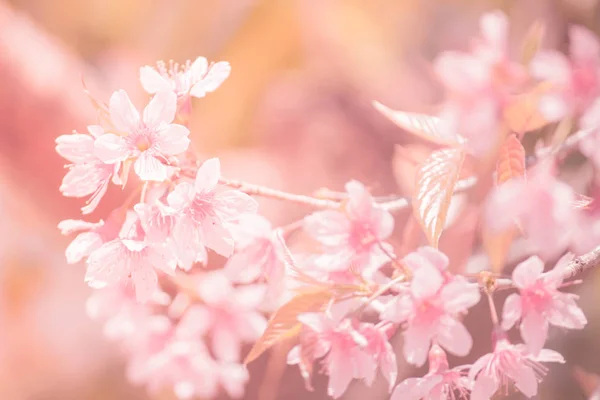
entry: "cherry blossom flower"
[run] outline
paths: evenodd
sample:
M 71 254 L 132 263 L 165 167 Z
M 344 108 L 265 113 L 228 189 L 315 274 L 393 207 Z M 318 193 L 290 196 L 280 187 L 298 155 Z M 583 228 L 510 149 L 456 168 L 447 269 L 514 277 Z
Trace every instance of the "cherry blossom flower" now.
M 63 235 L 69 235 L 76 232 L 80 232 L 75 238 L 67 247 L 65 253 L 68 264 L 77 263 L 107 242 L 116 238 L 119 234 L 124 217 L 122 210 L 115 210 L 110 215 L 106 222 L 100 221 L 95 223 L 78 220 L 65 220 L 60 222 L 58 227 Z
M 446 271 L 449 264 L 449 259 L 444 253 L 430 246 L 424 246 L 419 248 L 415 251 L 408 254 L 402 259 L 402 264 L 407 267 L 413 272 L 422 266 L 426 265 L 434 268 L 443 273 Z
M 367 385 L 371 386 L 375 378 L 375 374 L 378 367 L 385 379 L 388 381 L 390 390 L 393 388 L 397 378 L 397 365 L 395 353 L 388 339 L 395 330 L 394 325 L 384 322 L 376 325 L 367 323 L 359 324 L 358 331 L 366 340 L 367 344 L 363 351 L 372 357 L 372 361 L 370 364 L 370 368 L 364 378 Z
M 144 109 L 141 119 L 137 110 L 133 105 L 125 91 L 119 90 L 110 97 L 109 108 L 111 120 L 119 134 L 109 133 L 99 136 L 94 143 L 96 156 L 107 163 L 121 162 L 131 159 L 135 159 L 134 170 L 141 180 L 163 182 L 168 176 L 167 166 L 163 163 L 168 163 L 168 157 L 177 155 L 185 151 L 189 145 L 189 130 L 184 126 L 172 123 L 175 117 L 177 106 L 176 96 L 171 92 L 158 92 Z
M 283 254 L 284 250 L 269 221 L 264 217 L 252 214 L 241 216 L 238 224 L 231 228 L 235 243 L 235 252 L 228 260 L 224 268 L 226 274 L 234 283 L 250 283 L 262 278 L 268 283 L 269 291 L 268 297 L 276 296 L 283 288 L 283 282 L 286 266 Z
M 144 230 L 146 239 L 152 242 L 163 242 L 170 239 L 176 220 L 175 211 L 158 201 L 151 204 L 145 203 L 135 204 L 134 209 L 139 219 L 141 226 Z
M 351 181 L 345 185 L 349 198 L 344 210 L 330 210 L 316 212 L 304 218 L 304 228 L 307 233 L 321 243 L 323 253 L 314 262 L 321 268 L 328 271 L 342 271 L 353 267 L 360 271 L 364 271 L 371 274 L 385 262 L 389 260 L 382 247 L 389 253 L 393 251 L 390 245 L 384 242 L 392 233 L 394 226 L 394 220 L 391 214 L 376 204 L 367 189 L 358 181 Z
M 255 342 L 260 336 L 266 327 L 267 322 L 265 318 L 257 309 L 264 300 L 265 290 L 264 285 L 248 285 L 234 288 L 226 276 L 222 271 L 214 271 L 198 277 L 197 292 L 203 303 L 189 306 L 177 329 L 189 336 L 202 336 L 210 333 L 213 352 L 219 360 L 227 362 L 239 362 L 242 343 Z
M 526 79 L 526 73 L 520 65 L 509 60 L 507 43 L 508 27 L 507 17 L 500 11 L 484 14 L 480 20 L 481 35 L 474 43 L 471 53 L 447 51 L 439 55 L 434 62 L 434 70 L 445 87 L 449 96 L 439 115 L 441 119 L 440 129 L 447 137 L 455 137 L 459 135 L 467 140 L 467 146 L 475 154 L 485 153 L 495 145 L 496 136 L 489 135 L 497 135 L 504 108 L 508 103 L 509 97 Z
M 433 345 L 429 353 L 429 371 L 423 378 L 407 378 L 396 386 L 390 400 L 417 400 L 424 399 L 429 400 L 440 399 L 450 399 L 454 400 L 463 399 L 468 399 L 468 394 L 473 385 L 472 381 L 466 376 L 468 366 L 461 366 L 450 369 L 445 352 L 437 345 Z M 458 392 L 458 397 L 454 395 Z
M 409 363 L 419 366 L 424 364 L 433 341 L 437 343 L 453 354 L 460 356 L 466 356 L 472 348 L 472 339 L 470 334 L 462 323 L 456 317 L 479 302 L 480 294 L 477 286 L 469 283 L 462 277 L 457 277 L 446 283 L 443 275 L 438 269 L 426 263 L 415 270 L 410 286 L 388 303 L 381 316 L 385 320 L 405 324 L 403 353 L 405 358 Z
M 528 350 L 532 355 L 537 356 L 546 342 L 549 324 L 570 329 L 581 329 L 586 325 L 587 321 L 582 311 L 576 304 L 577 294 L 563 293 L 558 290 L 563 281 L 561 273 L 568 263 L 565 258 L 558 263 L 554 270 L 543 274 L 544 262 L 536 256 L 532 256 L 517 266 L 513 272 L 512 277 L 513 282 L 519 290 L 519 294 L 513 293 L 506 300 L 504 305 L 502 326 L 504 330 L 510 329 L 517 321 L 521 320 L 520 331 Z
M 213 158 L 204 162 L 198 170 L 194 185 L 187 182 L 180 183 L 167 197 L 168 204 L 175 210 L 177 217 L 172 236 L 176 245 L 180 266 L 184 269 L 189 269 L 194 262 L 207 260 L 205 246 L 223 256 L 228 257 L 233 253 L 234 243 L 229 225 L 245 213 L 256 213 L 258 205 L 255 200 L 246 194 L 236 190 L 215 191 L 220 177 L 220 163 L 218 159 Z
M 138 240 L 118 238 L 106 243 L 91 253 L 87 261 L 88 265 L 85 280 L 92 288 L 100 288 L 113 286 L 124 280 L 131 280 L 135 288 L 137 300 L 142 303 L 147 302 L 154 294 L 158 288 L 158 277 L 154 267 L 173 276 L 176 265 L 176 260 L 173 254 L 162 244 L 149 244 Z
M 318 334 L 313 340 L 317 342 L 312 344 L 314 351 L 312 355 L 315 359 L 324 356 L 323 362 L 326 372 L 329 376 L 328 395 L 334 398 L 339 398 L 346 390 L 353 378 L 359 379 L 374 376 L 373 359 L 364 349 L 369 345 L 367 339 L 360 334 L 351 319 L 343 319 L 343 313 L 336 312 L 330 315 L 315 313 L 303 313 L 298 316 L 298 320 Z M 288 364 L 299 364 L 302 360 L 303 349 L 299 344 L 288 353 Z
M 87 203 L 82 209 L 82 214 L 89 214 L 94 211 L 105 193 L 112 177 L 114 183 L 118 182 L 117 174 L 120 167 L 120 162 L 106 163 L 94 154 L 94 139 L 105 135 L 103 128 L 96 125 L 88 126 L 88 134 L 77 133 L 59 136 L 56 140 L 56 152 L 73 164 L 68 165 L 69 170 L 63 179 L 60 188 L 61 193 L 67 197 L 75 197 L 79 198 L 89 196 Z
M 600 95 L 600 43 L 597 38 L 592 32 L 581 26 L 569 26 L 570 50 L 569 58 L 555 50 L 548 50 L 539 52 L 532 61 L 530 68 L 531 73 L 534 77 L 551 82 L 553 86 L 551 91 L 543 97 L 540 103 L 540 110 L 548 120 L 554 121 L 569 115 L 585 113 L 590 106 Z
M 514 382 L 516 388 L 529 398 L 537 395 L 538 383 L 548 370 L 541 363 L 543 362 L 552 362 L 565 363 L 564 357 L 555 351 L 547 349 L 542 349 L 537 356 L 530 355 L 524 345 L 512 345 L 502 332 L 494 347 L 494 351 L 479 358 L 472 366 L 469 372 L 469 378 L 475 381 L 471 395 L 471 400 L 489 400 L 502 385 L 506 391 L 506 385 L 510 382 Z
M 491 230 L 497 232 L 502 232 L 512 228 L 517 222 L 525 232 L 530 250 L 537 253 L 541 258 L 546 260 L 555 258 L 561 254 L 569 244 L 576 228 L 575 194 L 570 186 L 556 179 L 553 174 L 553 165 L 548 162 L 544 162 L 531 169 L 527 181 L 525 178 L 515 179 L 504 183 L 496 188 L 489 197 L 485 213 L 485 220 Z
M 157 63 L 157 67 L 145 66 L 140 68 L 140 77 L 141 83 L 145 91 L 152 94 L 162 91 L 172 91 L 179 97 L 185 97 L 189 95 L 199 98 L 203 97 L 208 93 L 216 90 L 230 74 L 231 68 L 228 62 L 220 62 L 209 64 L 206 58 L 199 57 L 192 63 L 188 60 L 185 65 L 180 65 L 171 61 L 168 66 L 163 62 Z

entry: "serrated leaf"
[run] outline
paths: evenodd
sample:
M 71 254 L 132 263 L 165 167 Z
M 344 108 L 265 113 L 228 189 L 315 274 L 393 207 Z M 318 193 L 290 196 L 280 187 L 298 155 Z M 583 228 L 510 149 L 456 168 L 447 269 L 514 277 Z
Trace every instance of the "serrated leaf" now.
M 499 152 L 497 166 L 496 165 L 497 180 L 497 184 L 503 183 L 511 179 L 525 176 L 526 167 L 525 160 L 526 153 L 521 142 L 516 134 L 511 134 L 506 139 Z
M 458 136 L 450 136 L 442 133 L 439 127 L 440 121 L 439 117 L 416 113 L 411 113 L 393 110 L 377 101 L 373 101 L 373 106 L 384 116 L 401 128 L 423 139 L 437 144 L 454 146 L 460 144 L 463 139 Z
M 521 134 L 541 128 L 549 123 L 543 116 L 539 109 L 539 104 L 541 99 L 548 91 L 552 89 L 552 83 L 548 82 L 542 82 L 528 92 L 513 97 L 509 104 L 504 111 L 504 116 L 506 124 L 511 131 Z
M 521 60 L 523 65 L 527 66 L 533 58 L 539 49 L 545 35 L 545 24 L 540 21 L 536 21 L 530 28 L 524 39 L 521 52 Z
M 444 227 L 449 207 L 456 184 L 458 180 L 465 156 L 464 150 L 459 148 L 450 148 L 434 151 L 430 156 L 420 167 L 417 172 L 416 194 L 413 201 L 413 211 L 431 246 L 437 248 L 440 236 Z
M 298 294 L 274 313 L 268 323 L 266 330 L 254 345 L 244 360 L 244 364 L 248 364 L 256 359 L 268 349 L 280 341 L 291 338 L 299 334 L 303 325 L 297 320 L 298 314 L 309 312 L 319 312 L 324 310 L 329 303 L 334 297 L 334 292 L 328 289 L 318 288 L 311 290 L 307 290 Z

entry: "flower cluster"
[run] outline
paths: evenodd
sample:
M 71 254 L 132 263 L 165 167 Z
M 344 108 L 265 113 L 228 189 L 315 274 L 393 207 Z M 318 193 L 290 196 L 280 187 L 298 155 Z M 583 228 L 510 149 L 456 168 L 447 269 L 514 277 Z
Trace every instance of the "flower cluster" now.
M 594 160 L 591 143 L 600 137 L 600 120 L 594 114 L 600 103 L 600 47 L 594 35 L 579 26 L 570 29 L 571 58 L 552 51 L 539 52 L 525 65 L 508 57 L 508 19 L 499 11 L 482 16 L 479 36 L 467 52 L 445 52 L 434 61 L 434 68 L 448 94 L 437 117 L 385 111 L 396 123 L 448 148 L 437 149 L 418 169 L 414 197 L 380 200 L 361 181 L 349 180 L 343 193 L 318 196 L 298 195 L 222 178 L 219 158 L 197 161 L 190 148 L 189 118 L 193 98 L 201 98 L 217 89 L 230 73 L 228 62 L 209 63 L 202 57 L 183 65 L 159 63 L 157 67 L 143 66 L 140 71 L 141 85 L 152 96 L 140 114 L 124 90 L 115 91 L 107 104 L 96 102 L 102 123 L 88 126 L 87 132 L 60 136 L 55 150 L 71 163 L 60 189 L 66 197 L 89 197 L 81 212 L 86 216 L 95 210 L 111 183 L 130 190 L 122 204 L 100 221 L 66 220 L 58 225 L 64 235 L 78 234 L 66 249 L 67 263 L 86 262 L 85 282 L 95 290 L 87 305 L 90 316 L 105 320 L 105 335 L 120 342 L 128 355 L 128 378 L 154 392 L 170 389 L 179 398 L 243 397 L 249 375 L 245 365 L 282 340 L 297 336 L 297 343 L 287 354 L 287 364 L 298 366 L 309 391 L 315 363 L 329 379 L 327 393 L 332 399 L 341 397 L 354 379 L 371 387 L 379 373 L 385 380 L 392 400 L 447 399 L 487 400 L 513 386 L 527 397 L 534 397 L 547 368 L 540 363 L 565 362 L 561 354 L 545 348 L 550 326 L 580 330 L 588 323 L 573 294 L 561 290 L 590 257 L 600 258 L 600 251 L 573 262 L 567 255 L 544 273 L 545 264 L 578 247 L 583 209 L 573 188 L 558 178 L 560 147 L 538 151 L 532 168 L 520 139 L 526 132 L 567 117 L 576 119 L 582 129 L 567 139 L 566 151 L 577 149 Z M 468 158 L 474 163 L 497 160 L 496 184 L 478 208 L 486 232 L 485 243 L 493 270 L 468 275 L 438 248 L 453 194 L 460 189 L 463 161 Z M 290 225 L 275 227 L 259 213 L 255 195 L 299 202 L 317 209 Z M 467 313 L 487 296 L 493 327 L 490 353 L 476 359 Z M 401 253 L 392 244 L 398 227 L 393 212 L 412 204 L 415 218 L 425 235 L 405 229 L 404 239 L 415 247 Z M 505 238 L 523 240 L 526 253 L 509 278 L 500 276 L 509 249 Z M 398 357 L 417 368 L 429 364 L 425 376 L 399 379 Z M 512 112 L 525 96 L 535 124 L 518 125 Z M 500 284 L 512 291 L 497 316 L 495 291 Z M 303 251 L 292 251 L 289 232 L 299 233 L 308 244 Z M 518 326 L 523 344 L 511 343 L 506 332 Z M 470 359 L 462 365 L 450 366 L 447 355 Z M 487 169 L 470 180 L 493 178 Z M 242 357 L 245 344 L 254 344 L 244 361 Z M 210 262 L 216 257 L 225 259 L 219 269 Z M 392 338 L 402 339 L 396 350 Z

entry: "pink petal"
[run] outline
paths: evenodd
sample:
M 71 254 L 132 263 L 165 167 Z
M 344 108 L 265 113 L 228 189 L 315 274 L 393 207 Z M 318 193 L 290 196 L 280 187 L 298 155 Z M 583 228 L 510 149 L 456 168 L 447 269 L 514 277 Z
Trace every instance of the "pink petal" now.
M 91 136 L 84 134 L 72 134 L 68 135 L 61 135 L 56 140 L 56 150 L 59 155 L 73 163 L 91 162 L 95 161 L 94 152 L 94 141 Z
M 565 55 L 557 51 L 552 50 L 548 51 L 541 51 L 534 57 L 530 64 L 530 72 L 536 79 L 551 81 L 557 85 L 556 89 L 560 90 L 564 88 L 567 88 L 571 80 L 571 65 Z
M 244 341 L 249 342 L 254 342 L 262 335 L 266 328 L 267 324 L 266 318 L 262 315 L 256 312 L 252 312 L 240 316 L 237 325 L 240 336 Z
M 96 138 L 104 134 L 104 128 L 100 125 L 89 125 L 88 124 L 87 129 L 90 135 L 94 138 Z
M 163 243 L 159 244 L 154 244 L 149 246 L 148 251 L 146 258 L 149 263 L 156 268 L 169 275 L 175 276 L 175 271 L 177 264 L 177 260 L 174 253 L 172 248 Z
M 568 115 L 572 110 L 566 100 L 564 96 L 558 93 L 545 95 L 540 99 L 538 108 L 540 112 L 547 121 L 556 121 L 561 119 Z
M 471 335 L 463 324 L 455 319 L 450 317 L 446 317 L 441 321 L 441 325 L 437 333 L 437 339 L 440 345 L 453 354 L 462 357 L 468 355 L 471 349 L 473 344 Z
M 149 264 L 139 264 L 132 266 L 132 278 L 135 289 L 137 302 L 145 303 L 151 299 L 158 289 L 158 278 L 154 269 Z
M 581 309 L 570 296 L 569 294 L 561 294 L 556 296 L 552 303 L 552 307 L 548 311 L 548 317 L 550 324 L 563 327 L 569 329 L 583 329 L 587 323 L 587 318 Z
M 124 251 L 120 240 L 114 240 L 103 245 L 98 249 L 91 253 L 87 261 L 87 268 L 85 280 L 91 287 L 98 288 L 114 285 L 130 273 L 128 256 Z
M 311 236 L 322 243 L 327 246 L 337 246 L 346 242 L 350 231 L 351 224 L 347 217 L 342 213 L 338 211 L 327 210 L 314 213 L 305 217 L 303 223 L 304 230 Z
M 210 192 L 214 190 L 219 180 L 221 175 L 220 168 L 220 162 L 218 158 L 212 158 L 205 161 L 200 167 L 197 172 L 195 183 L 195 188 L 197 192 L 201 193 L 205 193 Z
M 200 305 L 192 305 L 184 314 L 177 326 L 177 336 L 184 338 L 189 338 L 193 339 L 197 337 L 205 335 L 213 325 L 215 321 L 214 320 L 213 315 L 206 306 Z
M 130 152 L 123 137 L 108 133 L 97 138 L 94 143 L 94 155 L 104 162 L 107 163 L 114 163 L 118 161 L 124 161 L 129 156 Z
M 534 312 L 529 312 L 524 316 L 520 326 L 521 335 L 530 353 L 535 356 L 539 354 L 547 339 L 548 331 L 548 322 L 540 313 Z
M 156 144 L 157 147 L 163 155 L 177 155 L 182 153 L 188 149 L 191 140 L 188 138 L 189 130 L 184 126 L 176 124 L 171 124 L 160 132 L 160 136 Z
M 172 82 L 166 78 L 161 75 L 155 68 L 148 66 L 144 66 L 140 68 L 140 78 L 141 84 L 145 91 L 151 94 L 156 93 L 160 91 L 166 91 L 173 90 Z
M 442 286 L 444 282 L 444 279 L 439 270 L 429 265 L 425 265 L 415 271 L 414 270 L 413 279 L 411 282 L 411 291 L 414 297 L 418 299 L 426 299 L 435 295 Z
M 240 361 L 241 343 L 238 333 L 221 325 L 217 325 L 213 328 L 212 335 L 212 349 L 218 360 L 234 363 Z
M 243 365 L 233 364 L 223 364 L 220 368 L 221 379 L 220 380 L 223 388 L 230 397 L 234 399 L 242 398 L 243 397 L 246 385 L 249 379 L 249 372 Z M 213 398 L 213 396 L 204 398 Z
M 97 189 L 88 200 L 86 206 L 82 207 L 81 210 L 82 214 L 85 215 L 92 213 L 96 208 L 106 192 L 109 183 L 108 178 L 102 182 L 100 182 L 100 186 Z
M 404 333 L 404 340 L 403 353 L 406 361 L 418 367 L 422 366 L 426 362 L 428 353 L 431 345 L 432 336 L 436 333 L 427 327 L 421 327 L 409 326 L 407 330 Z
M 182 182 L 176 186 L 174 190 L 167 196 L 167 202 L 172 208 L 176 210 L 180 210 L 190 205 L 194 199 L 196 193 L 193 186 L 187 182 Z
M 255 248 L 249 248 L 235 253 L 228 259 L 224 269 L 225 273 L 229 276 L 232 281 L 238 283 L 249 283 L 258 279 L 262 274 L 262 265 L 256 262 Z
M 396 357 L 395 353 L 390 343 L 386 341 L 385 346 L 385 351 L 382 355 L 381 353 L 379 363 L 381 373 L 386 380 L 388 381 L 389 385 L 389 391 L 391 391 L 397 379 L 398 373 L 398 369 Z
M 57 227 L 61 232 L 62 235 L 68 235 L 73 233 L 82 231 L 86 231 L 102 227 L 105 223 L 101 220 L 100 222 L 95 223 L 79 220 L 67 219 L 69 220 L 64 220 L 60 222 Z
M 234 247 L 234 243 L 230 233 L 217 218 L 207 217 L 202 221 L 202 229 L 205 246 L 211 249 L 224 257 L 230 257 L 233 252 Z
M 530 398 L 536 395 L 538 390 L 538 381 L 534 371 L 531 367 L 522 364 L 518 364 L 516 373 L 510 378 L 513 378 L 515 382 L 515 386 L 526 396 Z
M 130 132 L 136 129 L 140 122 L 140 117 L 137 110 L 131 102 L 130 98 L 124 90 L 119 90 L 113 93 L 109 101 L 109 106 L 110 116 L 113 123 L 118 130 L 124 132 Z
M 71 264 L 77 263 L 97 249 L 101 247 L 103 243 L 101 236 L 97 233 L 93 232 L 85 232 L 79 234 L 68 246 L 65 252 L 66 258 L 68 263 Z
M 444 308 L 449 313 L 458 313 L 464 311 L 478 303 L 481 297 L 478 286 L 477 285 L 469 283 L 461 279 L 456 279 L 443 287 L 440 293 L 440 298 Z
M 229 76 L 231 68 L 228 62 L 219 62 L 210 66 L 207 74 L 201 80 L 194 84 L 190 92 L 191 95 L 198 98 L 204 97 L 207 93 L 212 92 L 218 88 Z
M 440 54 L 434 61 L 434 70 L 446 88 L 453 92 L 468 94 L 476 92 L 488 82 L 490 78 L 488 69 L 486 65 L 471 55 L 455 52 L 451 52 L 447 51 Z
M 253 310 L 260 306 L 263 303 L 266 292 L 266 286 L 261 284 L 251 284 L 253 285 L 241 286 L 237 288 L 233 300 L 238 304 L 240 308 L 248 310 Z
M 481 34 L 488 44 L 498 51 L 503 51 L 507 46 L 506 42 L 508 34 L 508 20 L 505 14 L 500 11 L 493 11 L 495 12 L 490 12 L 483 15 L 480 20 L 480 28 Z
M 513 293 L 507 297 L 503 306 L 502 317 L 502 328 L 507 331 L 520 319 L 522 314 L 521 297 L 519 294 Z
M 208 64 L 209 66 L 208 60 L 204 57 L 197 57 L 190 67 L 190 72 L 193 80 L 195 81 L 199 80 L 207 74 L 208 68 Z
M 574 25 L 569 27 L 570 51 L 571 57 L 578 62 L 584 62 L 589 61 L 594 62 L 598 62 L 600 58 L 600 44 L 595 34 L 583 26 Z
M 420 400 L 427 397 L 428 395 L 435 386 L 442 383 L 443 377 L 440 375 L 435 375 L 422 378 L 408 378 L 397 385 L 392 394 L 390 400 Z
M 302 313 L 297 316 L 297 320 L 314 331 L 320 333 L 325 332 L 330 326 L 329 322 L 323 314 L 315 313 Z
M 197 245 L 199 241 L 198 236 L 198 230 L 193 222 L 188 218 L 181 218 L 176 224 L 172 233 L 179 262 L 179 264 L 183 270 L 189 270 L 196 261 L 200 253 L 204 249 L 199 249 Z
M 339 398 L 346 390 L 354 376 L 353 363 L 348 354 L 339 350 L 330 352 L 327 360 L 328 362 L 329 381 L 327 394 L 335 399 Z
M 152 181 L 163 182 L 167 177 L 167 168 L 160 160 L 155 157 L 148 151 L 145 151 L 140 154 L 138 158 L 134 164 L 134 170 L 140 179 L 144 181 Z
M 566 362 L 563 356 L 559 353 L 553 350 L 547 349 L 542 349 L 537 357 L 533 358 L 537 361 L 540 362 L 547 362 L 564 363 Z
M 155 127 L 160 123 L 165 123 L 169 124 L 174 120 L 177 109 L 177 95 L 171 90 L 167 91 L 162 91 L 155 94 L 143 111 L 143 121 L 146 126 L 151 127 Z
M 238 219 L 243 214 L 252 214 L 256 213 L 258 209 L 258 205 L 257 201 L 247 194 L 237 190 L 226 190 L 215 195 L 216 205 L 216 209 L 220 216 L 224 220 L 229 222 Z
M 517 287 L 523 289 L 532 286 L 540 277 L 543 271 L 544 267 L 544 263 L 539 257 L 535 256 L 531 256 L 531 257 L 517 265 L 512 274 L 513 281 Z
M 476 380 L 472 391 L 470 399 L 473 400 L 490 400 L 494 394 L 498 390 L 499 382 L 495 377 L 488 376 L 482 374 Z
M 438 250 L 432 247 L 428 246 L 424 246 L 417 250 L 418 254 L 425 258 L 428 261 L 436 268 L 441 271 L 445 270 L 449 264 L 449 259 L 445 254 Z

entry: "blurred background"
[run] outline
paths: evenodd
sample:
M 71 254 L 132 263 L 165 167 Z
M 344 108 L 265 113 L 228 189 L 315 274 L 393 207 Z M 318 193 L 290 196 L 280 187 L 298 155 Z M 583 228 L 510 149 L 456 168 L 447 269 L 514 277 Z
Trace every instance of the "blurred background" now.
M 64 249 L 69 239 L 61 237 L 55 225 L 65 218 L 78 218 L 82 200 L 65 199 L 58 190 L 66 162 L 54 152 L 54 138 L 95 122 L 95 113 L 82 89 L 82 79 L 95 97 L 106 101 L 112 91 L 123 87 L 140 106 L 146 99 L 138 80 L 139 66 L 171 59 L 181 62 L 201 56 L 231 62 L 232 74 L 219 90 L 195 102 L 191 126 L 194 144 L 199 154 L 221 156 L 225 176 L 307 194 L 325 186 L 338 191 L 349 178 L 361 179 L 378 195 L 410 192 L 415 166 L 431 149 L 398 129 L 371 108 L 373 98 L 395 109 L 428 112 L 443 96 L 431 72 L 431 60 L 444 49 L 464 49 L 477 29 L 478 17 L 485 11 L 501 8 L 511 18 L 511 42 L 517 55 L 521 39 L 532 23 L 540 19 L 549 24 L 543 47 L 565 49 L 567 24 L 580 23 L 598 32 L 600 28 L 600 7 L 597 0 L 463 1 L 459 0 L 0 0 L 0 400 L 128 400 L 148 398 L 143 389 L 131 387 L 125 380 L 123 363 L 116 345 L 102 338 L 101 325 L 88 319 L 84 306 L 89 290 L 83 282 L 83 265 L 65 265 Z M 579 289 L 590 324 L 584 332 L 557 333 L 549 346 L 563 351 L 570 366 L 554 367 L 542 388 L 539 399 L 584 399 L 584 394 L 571 372 L 574 364 L 600 373 L 598 288 L 591 276 Z M 325 399 L 324 380 L 319 380 L 316 393 L 306 393 L 297 368 L 282 370 L 281 357 L 268 364 L 264 356 L 252 369 L 246 399 Z M 471 251 L 475 221 L 465 209 L 441 243 L 455 264 L 464 264 Z M 263 212 L 277 224 L 293 221 L 309 211 L 273 202 L 263 202 Z M 355 383 L 343 398 L 387 399 L 385 386 L 379 382 L 370 391 Z M 123 196 L 119 189 L 110 191 L 90 220 L 101 219 Z M 486 333 L 472 351 L 477 356 L 489 351 Z M 476 312 L 466 321 L 476 328 L 488 331 L 490 326 L 478 324 Z M 397 226 L 402 227 L 409 214 L 398 215 Z M 414 372 L 402 364 L 401 378 Z M 402 229 L 396 229 L 396 245 L 401 243 Z

